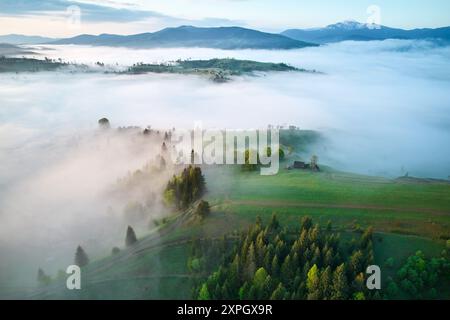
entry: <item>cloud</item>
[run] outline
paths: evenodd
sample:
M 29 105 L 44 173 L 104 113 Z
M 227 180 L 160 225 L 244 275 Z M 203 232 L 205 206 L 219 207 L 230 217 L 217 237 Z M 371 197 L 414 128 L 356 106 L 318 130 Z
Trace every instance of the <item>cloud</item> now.
M 24 0 L 4 0 L 0 2 L 0 14 L 4 16 L 20 16 L 53 15 L 57 16 L 66 15 L 67 8 L 74 5 L 80 8 L 82 16 L 82 19 L 88 22 L 104 22 L 108 21 L 121 22 L 128 22 L 144 20 L 150 18 L 162 18 L 166 16 L 156 12 L 122 8 L 116 8 L 110 6 L 71 1 L 57 0 L 30 1 Z
M 198 20 L 194 20 L 175 17 L 148 10 L 142 10 L 136 5 L 132 3 L 125 3 L 113 1 L 79 1 L 57 0 L 2 0 L 0 3 L 0 16 L 9 17 L 50 16 L 61 17 L 65 18 L 68 16 L 67 9 L 71 6 L 77 6 L 81 11 L 81 18 L 83 22 L 91 23 L 112 22 L 116 23 L 135 22 L 143 22 L 151 20 L 158 20 L 160 25 L 177 25 L 190 24 L 200 26 L 210 26 L 244 24 L 240 21 L 236 21 L 220 18 L 206 18 Z

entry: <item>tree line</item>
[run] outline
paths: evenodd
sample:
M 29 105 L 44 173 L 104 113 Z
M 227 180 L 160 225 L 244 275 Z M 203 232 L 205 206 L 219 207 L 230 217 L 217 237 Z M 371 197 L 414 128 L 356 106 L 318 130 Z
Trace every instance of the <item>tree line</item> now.
M 369 291 L 366 286 L 366 268 L 374 262 L 372 238 L 372 228 L 368 228 L 357 240 L 348 244 L 341 240 L 340 235 L 333 232 L 330 223 L 323 229 L 319 224 L 313 224 L 312 218 L 304 217 L 299 226 L 290 231 L 280 226 L 276 214 L 265 227 L 260 218 L 245 232 L 231 245 L 229 239 L 221 244 L 211 243 L 220 250 L 212 250 L 194 241 L 193 255 L 189 260 L 191 272 L 204 272 L 203 264 L 212 265 L 208 255 L 219 263 L 216 270 L 194 288 L 193 297 L 200 300 L 211 299 L 251 300 L 255 299 L 334 300 L 361 299 L 380 299 L 380 293 Z

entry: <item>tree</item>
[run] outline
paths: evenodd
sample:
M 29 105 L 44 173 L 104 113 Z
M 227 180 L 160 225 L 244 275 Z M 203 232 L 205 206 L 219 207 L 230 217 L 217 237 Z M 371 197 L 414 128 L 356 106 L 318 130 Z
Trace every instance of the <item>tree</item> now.
M 362 273 L 357 274 L 352 284 L 353 288 L 354 291 L 361 292 L 365 290 L 366 288 L 364 273 L 360 272 Z
M 44 285 L 48 285 L 50 283 L 51 279 L 48 275 L 47 276 L 43 270 L 44 269 L 39 268 L 38 271 L 37 279 L 40 284 Z
M 318 159 L 317 155 L 312 155 L 311 158 L 310 163 L 310 167 L 313 171 L 314 170 L 318 169 Z
M 357 292 L 353 295 L 353 299 L 356 300 L 366 300 L 364 293 L 365 292 Z
M 287 255 L 284 261 L 281 266 L 281 276 L 284 282 L 287 283 L 292 279 L 293 275 L 292 264 L 290 255 Z
M 132 227 L 130 226 L 128 226 L 126 234 L 125 243 L 127 247 L 131 246 L 135 243 L 137 242 L 137 238 L 135 233 Z
M 311 218 L 308 216 L 304 216 L 302 219 L 301 223 L 302 227 L 302 231 L 304 228 L 304 230 L 308 230 L 312 227 L 313 223 Z
M 199 293 L 198 300 L 209 300 L 211 299 L 209 291 L 206 283 L 204 283 L 201 288 Z
M 256 261 L 255 250 L 253 242 L 252 242 L 249 247 L 246 259 L 246 275 L 247 279 L 252 279 L 255 273 L 256 267 Z
M 359 272 L 363 271 L 363 254 L 361 250 L 356 250 L 352 255 L 350 259 L 349 265 L 352 276 L 353 277 L 355 277 Z
M 77 266 L 81 267 L 85 266 L 89 263 L 89 259 L 86 253 L 82 247 L 80 246 L 78 246 L 76 252 L 74 261 Z
M 318 300 L 321 298 L 320 291 L 319 270 L 316 264 L 314 264 L 309 271 L 307 275 L 307 279 L 306 286 L 308 290 L 308 300 Z
M 199 167 L 190 166 L 185 168 L 179 176 L 174 176 L 168 183 L 164 192 L 165 205 L 175 205 L 179 209 L 185 209 L 191 205 L 195 201 L 201 198 L 205 191 L 205 180 Z
M 398 293 L 399 290 L 398 287 L 394 281 L 391 281 L 388 285 L 386 291 L 387 289 L 387 294 L 390 299 L 392 299 L 396 297 Z
M 279 159 L 280 161 L 284 160 L 285 156 L 285 153 L 282 148 L 277 149 L 279 150 Z M 266 150 L 266 155 L 267 157 L 271 157 L 272 155 L 272 151 L 271 147 L 267 147 Z
M 393 257 L 388 257 L 390 258 L 386 259 L 385 264 L 386 267 L 389 268 L 393 268 L 395 264 L 395 261 Z
M 273 231 L 278 229 L 279 227 L 279 222 L 277 218 L 277 214 L 275 213 L 273 213 L 268 227 L 269 229 L 269 230 Z
M 195 211 L 195 214 L 202 219 L 206 218 L 210 213 L 210 206 L 208 202 L 203 200 L 201 200 L 198 205 Z
M 324 271 L 321 272 L 320 279 L 320 289 L 322 296 L 322 298 L 326 300 L 330 299 L 332 291 L 331 289 L 332 287 L 332 270 L 330 266 L 327 266 Z
M 285 295 L 286 295 L 286 290 L 283 285 L 282 283 L 279 283 L 277 287 L 273 292 L 270 298 L 270 300 L 283 300 Z
M 339 266 L 338 266 L 333 274 L 333 283 L 331 299 L 334 300 L 346 300 L 348 297 L 348 291 L 349 289 L 346 275 L 346 271 L 345 264 L 343 263 Z
M 365 249 L 372 240 L 373 232 L 373 227 L 368 227 L 365 231 L 361 237 L 361 247 Z
M 324 266 L 327 266 L 334 267 L 334 255 L 333 250 L 332 248 L 328 248 L 325 253 L 325 255 L 323 259 L 324 260 L 323 262 Z
M 268 275 L 266 271 L 263 267 L 260 267 L 255 273 L 253 280 L 253 284 L 258 288 L 262 288 L 264 284 L 265 280 Z
M 279 263 L 277 255 L 274 255 L 274 257 L 271 264 L 271 272 L 274 276 L 278 276 L 279 272 Z
M 219 242 L 223 245 L 214 245 L 217 249 L 204 251 L 208 251 L 208 257 L 195 256 L 207 265 L 215 266 L 220 259 L 218 270 L 209 276 L 205 282 L 211 299 L 315 299 L 334 299 L 338 300 L 353 299 L 373 299 L 376 295 L 365 288 L 365 271 L 361 268 L 366 265 L 373 241 L 368 241 L 367 248 L 361 249 L 361 242 L 356 242 L 353 250 L 348 252 L 340 243 L 340 237 L 313 224 L 311 219 L 307 217 L 303 219 L 301 229 L 291 225 L 287 228 L 273 227 L 277 224 L 275 216 L 266 228 L 260 218 L 243 233 L 234 244 Z M 444 272 L 432 270 L 444 270 L 443 257 L 423 264 L 424 257 L 419 253 L 416 257 L 411 258 L 410 264 L 422 272 L 410 271 L 411 267 L 405 268 L 402 274 L 405 286 L 410 287 L 417 281 L 427 284 L 423 293 L 431 294 L 437 275 Z M 194 292 L 196 299 L 202 287 L 203 281 Z M 219 255 L 213 254 L 214 250 L 227 253 Z M 352 276 L 353 270 L 359 270 Z M 199 272 L 207 270 L 203 267 Z M 299 237 L 291 236 L 296 233 Z
M 249 289 L 250 291 L 250 286 L 248 282 L 245 282 L 243 286 L 239 289 L 239 298 L 240 300 L 244 300 L 248 299 Z
M 110 123 L 108 119 L 107 118 L 103 118 L 99 120 L 98 121 L 99 127 L 102 129 L 109 129 L 110 127 Z
M 257 169 L 258 168 L 258 164 L 256 163 L 251 163 L 252 158 L 253 154 L 252 156 L 253 151 L 246 149 L 244 153 L 244 159 L 245 161 L 243 165 L 242 166 L 242 170 L 247 171 L 253 171 Z

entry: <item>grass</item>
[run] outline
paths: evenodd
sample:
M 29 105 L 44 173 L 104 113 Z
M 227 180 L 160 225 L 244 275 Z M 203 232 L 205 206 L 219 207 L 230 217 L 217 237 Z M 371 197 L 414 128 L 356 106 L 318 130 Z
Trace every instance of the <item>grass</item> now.
M 377 177 L 369 177 L 332 171 L 320 172 L 281 169 L 279 174 L 274 176 L 261 176 L 258 172 L 242 173 L 234 168 L 223 167 L 219 169 L 206 170 L 206 178 L 210 174 L 213 178 L 208 181 L 209 192 L 206 198 L 220 211 L 236 215 L 245 220 L 252 220 L 256 214 L 266 218 L 274 212 L 278 213 L 281 220 L 291 221 L 305 215 L 310 215 L 320 222 L 330 220 L 338 227 L 346 229 L 356 224 L 363 226 L 373 225 L 377 231 L 424 236 L 440 240 L 448 239 L 450 235 L 450 184 L 437 182 L 429 183 L 410 182 L 406 183 Z
M 212 205 L 212 214 L 202 222 L 183 221 L 180 216 L 172 218 L 142 239 L 132 248 L 124 249 L 118 254 L 95 261 L 83 269 L 85 289 L 78 292 L 66 290 L 63 282 L 55 281 L 48 287 L 33 292 L 30 298 L 68 299 L 190 299 L 194 279 L 189 275 L 187 264 L 190 242 L 193 238 L 217 238 L 236 230 L 242 230 L 255 221 L 257 214 L 266 222 L 275 211 L 283 226 L 298 224 L 301 216 L 308 215 L 324 226 L 329 219 L 333 224 L 333 228 L 348 239 L 360 236 L 354 232 L 371 225 L 375 228 L 374 250 L 376 263 L 382 267 L 382 277 L 384 285 L 409 255 L 421 250 L 428 256 L 438 256 L 445 247 L 444 238 L 449 237 L 450 223 L 450 184 L 436 182 L 423 183 L 419 181 L 400 182 L 393 180 L 342 173 L 329 170 L 319 173 L 294 170 L 281 170 L 279 175 L 268 177 L 260 176 L 258 172 L 244 174 L 236 167 L 222 167 L 204 169 L 209 191 L 206 198 Z M 394 257 L 394 267 L 385 266 L 386 259 Z

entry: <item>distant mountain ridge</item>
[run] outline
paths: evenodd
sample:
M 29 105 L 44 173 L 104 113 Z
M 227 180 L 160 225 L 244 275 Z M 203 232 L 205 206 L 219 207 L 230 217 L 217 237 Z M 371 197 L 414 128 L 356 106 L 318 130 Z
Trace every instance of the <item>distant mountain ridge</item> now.
M 16 45 L 5 43 L 0 43 L 0 57 L 6 56 L 23 55 L 27 55 L 31 54 L 38 55 L 38 53 L 34 52 L 29 48 L 25 47 L 20 47 Z
M 46 43 L 57 40 L 57 39 L 45 37 L 37 36 L 31 36 L 16 34 L 10 34 L 6 35 L 0 35 L 0 43 L 6 43 L 16 45 L 21 45 L 23 44 L 28 45 L 41 44 Z
M 346 21 L 330 25 L 324 28 L 310 29 L 290 29 L 282 32 L 281 34 L 296 40 L 323 44 L 350 40 L 359 41 L 384 40 L 389 39 L 438 39 L 450 41 L 450 27 L 446 27 L 433 29 L 428 28 L 408 30 L 392 28 L 380 25 L 365 24 L 354 21 Z
M 164 48 L 183 47 L 199 47 L 223 49 L 292 49 L 316 46 L 316 44 L 304 42 L 287 37 L 283 35 L 262 32 L 255 30 L 238 27 L 201 28 L 190 26 L 183 26 L 175 28 L 168 28 L 152 33 L 144 33 L 126 36 L 122 35 L 106 34 L 102 34 L 97 36 L 91 35 L 81 35 L 71 38 L 54 41 L 50 43 L 59 45 L 66 44 L 89 45 L 114 46 L 144 48 L 155 48 L 160 47 Z
M 428 28 L 408 30 L 392 28 L 380 25 L 372 25 L 351 21 L 344 21 L 321 28 L 307 29 L 291 29 L 284 31 L 279 34 L 263 32 L 256 30 L 239 27 L 219 27 L 203 28 L 191 26 L 183 26 L 172 28 L 166 28 L 156 32 L 130 35 L 105 34 L 95 35 L 85 34 L 63 39 L 55 39 L 37 36 L 29 36 L 13 34 L 0 36 L 0 43 L 19 44 L 49 44 L 62 45 L 66 44 L 142 48 L 154 48 L 197 47 L 223 49 L 294 49 L 315 46 L 323 44 L 350 40 L 357 41 L 364 41 L 394 39 L 439 39 L 450 42 L 450 27 L 445 27 L 433 29 Z

